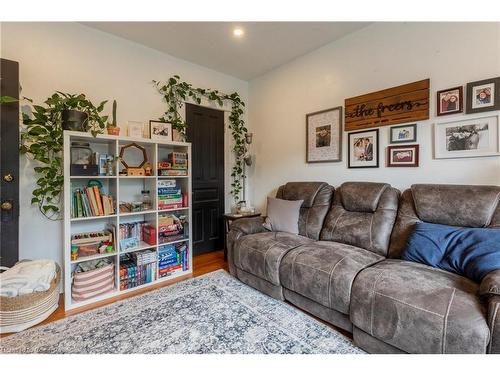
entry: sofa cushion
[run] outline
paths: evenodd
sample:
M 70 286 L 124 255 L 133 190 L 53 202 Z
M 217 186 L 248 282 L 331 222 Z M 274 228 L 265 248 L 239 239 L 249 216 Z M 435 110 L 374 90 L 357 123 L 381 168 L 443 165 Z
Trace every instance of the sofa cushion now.
M 350 318 L 355 326 L 384 342 L 409 353 L 485 353 L 489 340 L 490 334 L 486 319 L 486 311 L 477 294 L 478 285 L 464 277 L 417 263 L 393 259 L 381 262 L 360 272 L 354 282 L 351 299 Z
M 332 242 L 316 241 L 290 251 L 283 257 L 280 268 L 280 279 L 283 286 L 326 307 L 331 308 L 348 315 L 352 283 L 357 274 L 363 269 L 385 259 L 369 251 L 356 247 L 340 243 Z
M 496 270 L 500 270 L 500 229 L 480 228 L 466 228 L 420 222 L 415 224 L 415 229 L 410 237 L 406 248 L 402 255 L 402 259 L 421 263 L 465 276 L 479 283 L 489 273 Z
M 300 208 L 303 202 L 301 199 L 296 201 L 277 199 L 278 198 L 267 197 L 267 216 L 265 220 L 264 227 L 269 230 L 276 231 L 286 232 L 294 234 L 298 234 L 298 224 Z
M 481 227 L 500 228 L 500 205 L 497 198 L 500 194 L 500 187 L 471 185 L 467 186 L 457 185 L 445 185 L 417 184 L 404 191 L 401 196 L 397 217 L 391 236 L 389 258 L 400 258 L 403 251 L 416 223 L 422 221 L 440 224 L 469 227 Z
M 321 240 L 338 242 L 362 248 L 383 256 L 387 255 L 390 237 L 397 214 L 399 195 L 399 191 L 385 184 L 378 183 L 350 182 L 344 184 L 336 190 L 334 201 L 325 221 L 321 234 Z M 367 204 L 360 203 L 367 197 Z
M 289 251 L 301 245 L 314 242 L 309 238 L 284 232 L 264 232 L 243 236 L 236 240 L 233 250 L 233 262 L 236 267 L 270 282 L 275 285 L 280 286 L 279 271 L 279 265 L 284 255 Z
M 498 204 L 500 195 L 500 187 L 494 186 L 464 185 L 445 185 L 415 184 L 411 188 L 415 202 L 416 211 L 420 220 L 433 223 L 457 226 L 478 227 L 484 227 L 489 225 L 495 210 Z
M 319 239 L 320 232 L 322 228 L 325 217 L 330 207 L 334 189 L 333 187 L 324 182 L 290 182 L 281 186 L 280 185 L 275 198 L 290 200 L 304 200 L 300 209 L 299 222 L 299 234 L 316 240 Z
M 376 211 L 381 197 L 383 193 L 390 185 L 385 183 L 363 182 L 346 182 L 341 185 L 342 195 L 342 204 L 347 211 L 360 212 L 368 212 L 372 213 Z

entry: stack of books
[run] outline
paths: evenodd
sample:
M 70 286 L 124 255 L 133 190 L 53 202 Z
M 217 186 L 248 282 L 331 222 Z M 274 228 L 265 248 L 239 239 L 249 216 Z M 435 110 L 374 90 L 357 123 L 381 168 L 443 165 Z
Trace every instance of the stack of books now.
M 158 209 L 161 210 L 169 209 L 182 208 L 183 206 L 183 200 L 182 189 L 177 185 L 175 180 L 159 180 L 158 183 Z
M 128 289 L 154 281 L 156 278 L 156 252 L 153 250 L 144 250 L 146 251 L 132 253 L 121 255 L 120 260 L 120 290 Z
M 78 189 L 74 190 L 72 199 L 71 212 L 72 218 L 76 218 L 111 215 L 115 213 L 113 196 L 102 194 L 97 186 L 92 187 L 85 187 L 82 189 Z
M 185 271 L 189 269 L 189 260 L 188 247 L 187 243 L 180 243 L 176 244 L 172 244 L 168 245 L 160 246 L 158 250 L 158 257 L 159 277 L 164 277 L 169 276 L 176 272 L 181 271 Z

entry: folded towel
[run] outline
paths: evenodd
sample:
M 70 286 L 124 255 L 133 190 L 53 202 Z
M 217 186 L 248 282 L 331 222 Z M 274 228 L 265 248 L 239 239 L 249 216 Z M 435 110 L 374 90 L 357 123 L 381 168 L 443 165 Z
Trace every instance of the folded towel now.
M 0 296 L 5 297 L 14 297 L 20 295 L 41 291 L 49 290 L 51 281 L 56 277 L 56 263 L 51 260 L 35 260 L 33 261 L 25 261 L 17 263 L 15 266 L 0 274 Z

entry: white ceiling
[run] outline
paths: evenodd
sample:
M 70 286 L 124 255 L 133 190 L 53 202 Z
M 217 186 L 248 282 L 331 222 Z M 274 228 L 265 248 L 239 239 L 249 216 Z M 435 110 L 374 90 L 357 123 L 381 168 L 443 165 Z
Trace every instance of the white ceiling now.
M 85 25 L 144 45 L 177 57 L 218 71 L 245 80 L 250 80 L 294 59 L 366 26 L 367 22 L 193 22 L 84 22 Z M 237 26 L 244 28 L 245 34 L 240 38 L 233 37 L 232 30 Z

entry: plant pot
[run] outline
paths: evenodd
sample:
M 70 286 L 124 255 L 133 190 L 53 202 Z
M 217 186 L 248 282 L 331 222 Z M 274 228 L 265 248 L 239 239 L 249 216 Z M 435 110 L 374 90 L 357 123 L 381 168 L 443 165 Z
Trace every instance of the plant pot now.
M 62 110 L 62 124 L 63 130 L 82 131 L 86 131 L 87 124 L 88 120 L 88 114 L 84 112 L 76 110 Z
M 109 127 L 108 126 L 107 131 L 109 135 L 114 135 L 118 136 L 120 133 L 120 128 L 118 127 Z

